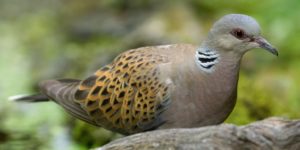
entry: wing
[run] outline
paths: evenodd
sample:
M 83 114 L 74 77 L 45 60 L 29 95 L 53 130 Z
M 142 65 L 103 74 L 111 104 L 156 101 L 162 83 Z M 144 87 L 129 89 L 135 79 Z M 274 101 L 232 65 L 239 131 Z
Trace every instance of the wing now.
M 124 134 L 129 134 L 152 129 L 157 127 L 163 123 L 163 121 L 160 115 L 166 108 L 170 102 L 169 97 L 169 85 L 164 81 L 160 77 L 161 70 L 159 69 L 159 65 L 169 62 L 168 61 L 167 57 L 157 54 L 152 54 L 143 50 L 136 49 L 128 51 L 120 55 L 110 64 L 100 69 L 92 76 L 82 81 L 75 95 L 76 102 L 80 104 L 94 120 L 97 124 L 109 129 L 120 132 Z

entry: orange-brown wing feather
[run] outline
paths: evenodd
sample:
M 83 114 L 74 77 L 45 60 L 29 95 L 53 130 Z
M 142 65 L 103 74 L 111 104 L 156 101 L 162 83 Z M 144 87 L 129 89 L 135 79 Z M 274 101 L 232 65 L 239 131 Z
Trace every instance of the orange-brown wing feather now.
M 94 119 L 97 124 L 109 129 L 128 134 L 152 129 L 163 123 L 163 121 L 160 117 L 160 113 L 164 111 L 169 101 L 169 88 L 165 81 L 161 81 L 160 76 L 159 64 L 162 64 L 168 62 L 168 58 L 157 54 L 152 54 L 139 50 L 131 50 L 120 55 L 110 64 L 100 69 L 92 76 L 81 82 L 78 90 L 75 94 L 75 99 L 87 112 Z

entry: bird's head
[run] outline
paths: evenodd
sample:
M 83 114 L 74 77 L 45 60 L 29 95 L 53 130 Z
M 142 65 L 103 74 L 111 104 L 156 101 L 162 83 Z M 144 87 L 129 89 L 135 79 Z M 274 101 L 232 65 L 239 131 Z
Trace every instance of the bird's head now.
M 211 29 L 208 36 L 209 43 L 214 45 L 207 45 L 220 50 L 234 52 L 242 55 L 249 50 L 256 48 L 262 48 L 270 52 L 275 55 L 278 55 L 278 51 L 266 40 L 260 35 L 260 27 L 256 20 L 249 16 L 240 14 L 230 14 L 223 17 L 216 22 Z

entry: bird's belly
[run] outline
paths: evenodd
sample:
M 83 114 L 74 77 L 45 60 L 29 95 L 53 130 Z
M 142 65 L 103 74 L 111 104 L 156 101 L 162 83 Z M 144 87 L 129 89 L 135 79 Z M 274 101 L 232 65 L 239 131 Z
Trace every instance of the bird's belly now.
M 188 128 L 205 126 L 210 125 L 215 125 L 224 122 L 229 115 L 232 111 L 234 107 L 236 99 L 236 91 L 231 94 L 225 95 L 220 96 L 215 99 L 202 99 L 198 97 L 194 97 L 190 95 L 185 97 L 179 96 L 177 95 L 174 102 L 170 106 L 163 115 L 165 122 L 160 128 Z M 192 98 L 197 99 L 192 101 Z M 217 101 L 219 103 L 213 103 Z

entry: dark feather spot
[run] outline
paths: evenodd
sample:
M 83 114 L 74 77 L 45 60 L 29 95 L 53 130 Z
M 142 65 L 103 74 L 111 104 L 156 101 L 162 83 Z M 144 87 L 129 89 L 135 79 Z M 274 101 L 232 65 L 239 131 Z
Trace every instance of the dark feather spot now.
M 119 108 L 118 110 L 115 110 L 109 117 L 109 118 L 113 118 L 114 116 L 120 112 Z
M 86 90 L 77 90 L 75 93 L 75 99 L 80 100 L 82 100 L 86 98 L 89 92 Z
M 120 122 L 120 118 L 118 118 L 117 120 L 116 118 L 115 124 L 119 124 Z
M 110 81 L 110 79 L 108 77 L 105 81 L 105 83 L 109 83 Z
M 143 64 L 144 63 L 141 63 L 137 65 L 137 68 L 141 67 Z
M 132 82 L 134 83 L 131 83 L 131 86 L 136 87 L 136 82 Z
M 118 74 L 122 71 L 118 70 L 115 70 L 117 71 L 114 73 Z
M 116 83 L 117 85 L 121 83 L 118 79 Z
M 105 89 L 104 87 L 101 93 L 101 95 L 108 95 L 109 93 L 107 90 L 106 86 Z
M 111 111 L 112 109 L 112 107 L 110 107 L 106 109 L 105 112 L 107 113 Z
M 114 99 L 113 104 L 114 105 L 118 104 L 118 103 L 117 99 Z
M 101 71 L 106 71 L 110 69 L 109 67 L 105 67 L 101 68 Z
M 129 75 L 127 72 L 123 75 L 123 78 L 127 78 Z
M 128 64 L 127 63 L 123 66 L 123 70 L 124 69 L 128 68 Z
M 147 104 L 144 104 L 143 107 L 145 110 L 147 108 Z
M 97 76 L 91 76 L 89 77 L 82 82 L 83 87 L 84 86 L 91 87 L 94 85 L 97 78 Z
M 133 56 L 129 56 L 124 60 L 128 60 L 127 61 L 133 58 L 131 57 Z
M 87 107 L 89 107 L 96 103 L 96 101 L 88 100 L 87 105 Z
M 110 89 L 114 89 L 115 87 L 115 85 L 110 85 L 109 87 Z
M 151 99 L 155 99 L 157 97 L 155 96 L 150 96 Z M 152 100 L 151 102 L 153 102 Z
M 129 105 L 127 106 L 130 106 L 132 102 L 132 100 L 129 100 L 127 104 Z
M 139 129 L 138 128 L 138 126 L 136 124 L 134 127 L 133 125 L 133 130 Z
M 121 66 L 124 64 L 121 62 L 120 62 L 116 65 Z
M 106 76 L 104 75 L 97 80 L 99 81 L 104 81 L 106 78 Z
M 164 90 L 165 93 L 168 89 L 168 87 L 165 87 Z
M 104 106 L 108 104 L 110 99 L 108 98 L 109 99 L 104 99 L 101 104 L 101 106 Z
M 118 98 L 123 98 L 125 95 L 125 91 L 123 91 L 119 94 Z
M 92 95 L 94 95 L 98 94 L 102 87 L 101 86 L 97 86 L 92 92 Z
M 218 57 L 208 58 L 204 58 L 200 57 L 197 59 L 203 63 L 212 62 L 216 60 L 217 58 Z
M 116 76 L 113 80 L 113 82 L 116 82 L 118 79 Z
M 199 51 L 198 52 L 199 55 L 210 56 L 212 54 L 206 54 Z
M 142 95 L 139 91 L 138 96 L 138 97 L 142 97 Z
M 100 109 L 95 109 L 91 111 L 90 110 L 90 115 L 93 116 L 97 114 L 98 114 L 99 110 Z
M 124 83 L 123 88 L 127 88 L 128 86 L 128 84 L 126 83 Z
M 213 64 L 207 66 L 201 65 L 201 67 L 208 69 L 209 69 L 213 66 L 215 65 Z
M 163 105 L 159 104 L 157 107 L 157 110 L 163 109 Z

